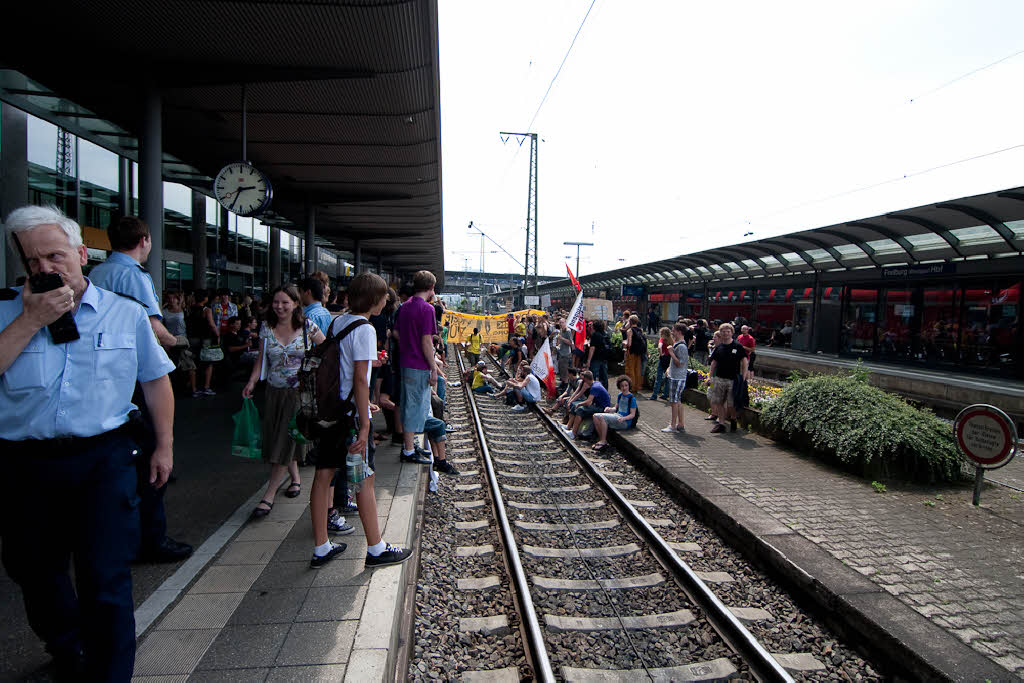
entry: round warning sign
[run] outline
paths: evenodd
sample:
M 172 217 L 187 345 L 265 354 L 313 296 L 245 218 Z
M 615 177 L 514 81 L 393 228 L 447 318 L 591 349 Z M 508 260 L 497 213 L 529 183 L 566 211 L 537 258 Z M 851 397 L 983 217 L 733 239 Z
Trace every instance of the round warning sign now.
M 991 405 L 977 404 L 968 407 L 961 411 L 954 422 L 954 433 L 960 449 L 972 464 L 983 469 L 996 469 L 1009 463 L 1015 455 L 1017 439 L 1016 429 L 1012 420 L 1001 410 Z

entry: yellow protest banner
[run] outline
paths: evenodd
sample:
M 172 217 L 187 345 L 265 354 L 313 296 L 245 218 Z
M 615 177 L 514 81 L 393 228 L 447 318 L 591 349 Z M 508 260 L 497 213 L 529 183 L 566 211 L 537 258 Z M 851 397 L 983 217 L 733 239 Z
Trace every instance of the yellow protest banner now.
M 506 314 L 492 315 L 481 315 L 467 314 L 446 310 L 442 321 L 448 328 L 448 340 L 453 343 L 468 342 L 474 328 L 479 330 L 484 344 L 502 343 L 508 340 L 508 328 Z M 529 309 L 512 313 L 517 319 L 523 315 L 543 315 L 544 311 Z

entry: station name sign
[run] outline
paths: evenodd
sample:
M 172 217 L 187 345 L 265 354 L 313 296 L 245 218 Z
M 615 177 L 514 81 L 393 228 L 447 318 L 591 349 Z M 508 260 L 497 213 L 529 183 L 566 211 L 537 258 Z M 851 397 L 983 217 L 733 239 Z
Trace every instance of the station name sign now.
M 951 274 L 956 273 L 956 264 L 948 263 L 936 264 L 916 265 L 887 268 L 882 268 L 882 277 L 887 278 L 900 278 L 939 275 Z

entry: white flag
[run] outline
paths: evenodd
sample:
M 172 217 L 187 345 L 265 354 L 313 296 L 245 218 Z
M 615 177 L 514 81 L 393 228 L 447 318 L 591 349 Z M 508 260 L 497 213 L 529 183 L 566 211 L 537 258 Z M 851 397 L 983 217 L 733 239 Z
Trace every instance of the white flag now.
M 580 290 L 570 312 L 567 324 L 568 328 L 575 330 L 575 346 L 579 349 L 583 349 L 586 336 L 586 323 L 584 319 L 583 292 Z
M 545 385 L 548 391 L 548 395 L 553 397 L 556 391 L 553 365 L 550 350 L 549 340 L 545 339 L 545 341 L 537 352 L 531 364 L 531 370 Z

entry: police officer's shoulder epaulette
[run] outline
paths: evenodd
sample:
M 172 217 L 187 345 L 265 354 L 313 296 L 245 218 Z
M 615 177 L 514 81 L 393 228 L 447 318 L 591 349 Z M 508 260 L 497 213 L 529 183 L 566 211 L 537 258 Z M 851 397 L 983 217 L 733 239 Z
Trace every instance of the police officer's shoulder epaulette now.
M 130 295 L 120 292 L 112 292 L 115 294 L 122 297 L 130 300 L 138 304 L 144 308 L 148 309 L 148 306 L 144 303 L 136 298 Z
M 7 301 L 15 299 L 19 294 L 18 290 L 11 288 L 4 288 L 0 290 L 0 301 Z

